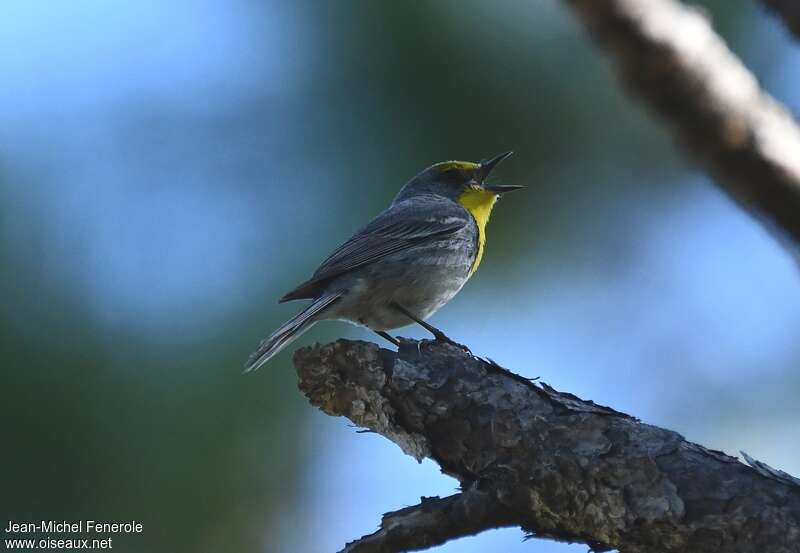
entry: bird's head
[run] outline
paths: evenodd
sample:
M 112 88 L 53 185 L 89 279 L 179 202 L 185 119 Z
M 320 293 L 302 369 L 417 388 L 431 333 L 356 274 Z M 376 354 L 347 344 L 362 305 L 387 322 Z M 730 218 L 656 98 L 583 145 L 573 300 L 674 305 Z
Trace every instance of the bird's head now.
M 458 202 L 466 194 L 475 198 L 484 198 L 492 203 L 499 195 L 523 188 L 519 185 L 501 184 L 487 182 L 487 178 L 497 165 L 514 152 L 507 152 L 493 158 L 478 163 L 459 161 L 448 161 L 435 164 L 429 167 L 410 180 L 400 191 L 394 201 L 401 201 L 414 196 L 429 194 L 446 197 Z

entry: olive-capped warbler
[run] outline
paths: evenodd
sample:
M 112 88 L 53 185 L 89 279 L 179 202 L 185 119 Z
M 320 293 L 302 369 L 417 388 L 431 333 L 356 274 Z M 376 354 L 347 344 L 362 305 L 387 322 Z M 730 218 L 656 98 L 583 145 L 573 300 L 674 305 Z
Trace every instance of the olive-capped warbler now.
M 512 153 L 508 152 L 481 163 L 453 161 L 438 163 L 426 169 L 408 182 L 393 200 L 390 206 L 325 259 L 309 279 L 281 298 L 281 302 L 299 299 L 313 300 L 306 308 L 266 338 L 248 360 L 244 371 L 256 370 L 319 320 L 342 320 L 367 327 L 397 345 L 398 341 L 385 331 L 417 322 L 433 333 L 437 340 L 449 340 L 443 333 L 424 321 L 457 294 L 479 265 L 483 254 L 486 236 L 485 228 L 498 196 L 523 187 L 516 185 L 486 183 L 486 179 L 495 166 Z

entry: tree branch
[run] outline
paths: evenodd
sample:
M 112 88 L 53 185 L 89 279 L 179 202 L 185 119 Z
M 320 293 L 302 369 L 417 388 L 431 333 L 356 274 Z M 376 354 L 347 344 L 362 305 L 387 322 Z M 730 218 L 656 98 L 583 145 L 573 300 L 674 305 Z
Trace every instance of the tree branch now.
M 783 20 L 787 28 L 798 38 L 800 38 L 800 3 L 796 0 L 761 0 L 765 5 Z
M 515 525 L 512 517 L 503 506 L 495 501 L 493 495 L 475 487 L 469 490 L 443 499 L 437 497 L 427 498 L 423 497 L 419 505 L 388 513 L 383 516 L 380 529 L 376 532 L 348 544 L 340 553 L 381 553 L 391 551 L 410 551 L 429 548 L 455 538 L 473 535 L 489 529 Z
M 784 237 L 793 240 L 793 253 L 797 254 L 800 241 L 800 130 L 792 116 L 783 106 L 761 90 L 755 78 L 717 35 L 702 12 L 671 0 L 565 0 L 597 41 L 611 57 L 622 80 L 632 94 L 639 98 L 671 126 L 678 140 L 690 155 L 704 164 L 722 189 Z
M 428 456 L 461 482 L 463 493 L 449 498 L 423 501 L 421 505 L 386 515 L 379 531 L 346 546 L 349 553 L 409 551 L 497 526 L 518 525 L 535 536 L 587 544 L 595 551 L 617 549 L 623 553 L 695 552 L 740 553 L 759 551 L 796 553 L 800 537 L 800 487 L 790 476 L 759 463 L 758 471 L 726 455 L 686 441 L 677 433 L 639 422 L 633 417 L 532 382 L 445 343 L 405 341 L 397 354 L 366 342 L 341 341 L 299 350 L 294 354 L 300 388 L 314 405 L 330 415 L 345 417 L 388 438 L 417 459 Z

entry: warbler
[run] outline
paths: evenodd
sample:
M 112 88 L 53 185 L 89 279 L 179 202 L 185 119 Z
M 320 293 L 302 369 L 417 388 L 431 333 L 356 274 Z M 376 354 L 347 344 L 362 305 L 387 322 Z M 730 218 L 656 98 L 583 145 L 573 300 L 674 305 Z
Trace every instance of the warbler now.
M 487 178 L 494 168 L 513 153 L 508 152 L 479 163 L 452 161 L 437 163 L 418 174 L 405 185 L 387 208 L 326 258 L 309 279 L 282 297 L 279 302 L 302 299 L 312 300 L 308 306 L 262 341 L 245 366 L 245 373 L 259 368 L 319 320 L 342 320 L 366 327 L 397 346 L 400 342 L 385 331 L 417 323 L 429 330 L 438 341 L 450 341 L 445 334 L 425 321 L 457 293 L 477 269 L 484 253 L 487 221 L 500 195 L 522 188 L 518 185 L 488 183 Z

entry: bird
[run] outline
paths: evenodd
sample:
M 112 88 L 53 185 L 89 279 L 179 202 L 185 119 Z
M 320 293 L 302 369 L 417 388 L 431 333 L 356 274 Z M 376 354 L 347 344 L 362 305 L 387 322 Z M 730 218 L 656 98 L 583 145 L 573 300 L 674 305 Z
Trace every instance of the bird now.
M 423 170 L 404 185 L 387 208 L 335 250 L 322 262 L 310 278 L 282 297 L 278 303 L 306 299 L 311 301 L 301 312 L 286 322 L 260 343 L 245 365 L 245 372 L 255 371 L 320 320 L 340 320 L 366 327 L 398 347 L 401 343 L 386 331 L 417 323 L 430 332 L 437 341 L 453 342 L 440 330 L 425 321 L 457 294 L 480 265 L 486 245 L 486 226 L 497 200 L 503 195 L 525 187 L 520 185 L 489 183 L 487 179 L 497 165 L 514 153 L 507 152 L 482 162 L 448 161 L 437 163 Z

